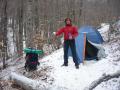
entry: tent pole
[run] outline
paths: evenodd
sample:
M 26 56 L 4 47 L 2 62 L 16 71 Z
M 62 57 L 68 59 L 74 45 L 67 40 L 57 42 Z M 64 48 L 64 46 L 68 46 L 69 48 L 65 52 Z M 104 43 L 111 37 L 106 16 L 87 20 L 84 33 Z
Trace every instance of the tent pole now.
M 83 62 L 82 62 L 84 65 L 85 61 L 84 63 L 85 58 L 85 54 L 86 44 L 86 33 L 84 33 L 84 45 L 83 56 Z

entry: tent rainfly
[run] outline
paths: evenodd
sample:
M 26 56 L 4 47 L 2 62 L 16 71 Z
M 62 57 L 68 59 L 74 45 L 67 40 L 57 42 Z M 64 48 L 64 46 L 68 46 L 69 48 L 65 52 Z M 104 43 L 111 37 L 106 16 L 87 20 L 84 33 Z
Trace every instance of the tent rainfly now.
M 76 50 L 79 62 L 80 63 L 81 63 L 85 60 L 91 60 L 96 59 L 97 61 L 100 57 L 101 59 L 101 56 L 105 55 L 105 51 L 103 47 L 100 45 L 104 42 L 102 37 L 96 28 L 94 28 L 91 26 L 84 26 L 80 28 L 78 32 L 79 32 L 79 34 L 77 38 L 75 39 L 76 43 Z M 69 56 L 71 55 L 71 51 L 69 48 Z M 102 55 L 97 55 L 100 54 Z

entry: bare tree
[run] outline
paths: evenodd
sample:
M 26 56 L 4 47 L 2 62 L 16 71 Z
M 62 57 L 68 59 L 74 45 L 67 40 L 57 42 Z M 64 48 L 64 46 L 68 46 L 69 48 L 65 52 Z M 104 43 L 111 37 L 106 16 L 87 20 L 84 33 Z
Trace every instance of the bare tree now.
M 18 14 L 17 12 L 18 18 L 18 37 L 17 35 L 18 39 L 18 42 L 17 47 L 18 55 L 22 54 L 23 46 L 23 11 L 24 5 L 23 4 L 23 0 L 21 0 L 18 2 L 20 5 L 18 8 Z
M 2 15 L 2 22 L 3 26 L 2 30 L 3 40 L 3 49 L 2 47 L 3 55 L 3 68 L 6 68 L 6 63 L 5 63 L 7 56 L 7 4 L 8 4 L 7 0 L 4 0 L 3 2 Z
M 45 43 L 49 43 L 49 42 L 53 43 L 51 39 L 53 38 L 52 33 L 52 32 L 57 30 L 59 27 L 64 26 L 64 20 L 66 17 L 70 17 L 72 19 L 73 23 L 79 27 L 86 24 L 91 25 L 97 26 L 101 23 L 104 22 L 108 22 L 115 17 L 119 17 L 120 15 L 120 4 L 119 6 L 120 0 L 0 0 L 0 28 L 2 32 L 2 33 L 6 32 L 7 28 L 6 26 L 8 21 L 7 18 L 12 18 L 12 29 L 14 29 L 14 41 L 16 44 L 16 48 L 18 52 L 18 53 L 23 50 L 23 41 L 24 39 L 26 43 L 25 43 L 27 47 L 32 46 L 30 47 L 35 47 L 36 45 L 36 43 L 32 43 L 33 40 L 37 33 L 38 35 L 39 33 L 41 39 L 46 39 L 47 37 L 47 40 L 42 40 L 47 42 L 43 42 Z M 6 36 L 7 34 L 2 34 L 0 40 L 0 42 L 4 41 L 4 45 L 6 46 L 7 45 L 6 41 L 7 42 L 6 38 L 3 39 L 3 36 Z M 7 2 L 7 10 L 4 9 L 6 9 L 5 2 Z M 3 27 L 5 26 L 6 28 Z M 7 46 L 6 49 L 7 51 Z M 1 31 L 0 33 L 1 35 Z

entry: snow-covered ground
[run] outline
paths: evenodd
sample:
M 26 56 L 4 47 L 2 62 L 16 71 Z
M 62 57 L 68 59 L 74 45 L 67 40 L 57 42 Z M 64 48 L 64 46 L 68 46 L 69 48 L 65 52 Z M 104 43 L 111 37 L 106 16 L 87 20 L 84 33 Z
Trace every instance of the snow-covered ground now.
M 80 68 L 78 69 L 75 68 L 73 61 L 71 57 L 69 57 L 69 63 L 68 67 L 61 66 L 63 63 L 63 48 L 60 49 L 54 52 L 50 55 L 45 57 L 40 60 L 40 66 L 39 66 L 37 71 L 31 72 L 25 72 L 24 65 L 24 59 L 23 59 L 9 63 L 12 65 L 6 69 L 1 71 L 0 76 L 1 79 L 6 79 L 12 71 L 23 75 L 29 78 L 31 78 L 38 81 L 40 80 L 46 83 L 47 86 L 48 84 L 50 88 L 47 90 L 83 90 L 87 87 L 94 81 L 105 75 L 110 74 L 112 74 L 118 72 L 120 69 L 120 39 L 119 41 L 120 35 L 119 35 L 114 39 L 112 39 L 112 41 L 103 44 L 103 46 L 107 55 L 107 57 L 102 59 L 98 61 L 85 61 L 85 63 L 84 64 L 80 64 Z M 119 78 L 115 78 L 108 80 L 110 81 L 103 82 L 94 89 L 95 90 L 120 90 L 120 76 Z M 105 29 L 100 29 L 104 31 L 101 32 L 106 31 Z M 11 88 L 10 90 L 12 90 Z
M 98 29 L 98 30 L 102 36 L 102 38 L 105 40 L 103 41 L 108 41 L 109 37 L 110 24 L 106 23 L 102 23 L 101 26 L 102 27 Z
M 54 81 L 53 85 L 58 86 L 56 87 L 60 87 L 64 88 L 61 90 L 85 90 L 83 89 L 91 84 L 94 80 L 98 79 L 104 74 L 111 74 L 117 72 L 120 68 L 120 61 L 115 61 L 118 60 L 120 57 L 119 55 L 120 51 L 118 50 L 118 46 L 120 50 L 120 43 L 119 39 L 117 42 L 111 44 L 105 45 L 104 46 L 106 50 L 107 57 L 102 59 L 99 61 L 86 61 L 84 65 L 80 65 L 80 68 L 78 69 L 76 69 L 72 60 L 72 58 L 69 58 L 69 66 L 67 67 L 61 67 L 61 66 L 63 63 L 63 49 L 61 49 L 55 52 L 49 56 L 43 59 L 46 61 L 45 65 L 48 65 L 54 67 L 54 68 L 51 73 L 51 77 L 54 77 Z M 99 89 L 94 89 L 97 90 L 117 90 L 115 86 L 114 88 L 111 84 L 111 88 L 108 82 L 108 86 L 110 87 L 107 87 L 107 84 L 105 87 L 99 86 Z M 120 78 L 119 81 L 117 82 L 120 82 Z M 116 86 L 118 86 L 117 84 Z

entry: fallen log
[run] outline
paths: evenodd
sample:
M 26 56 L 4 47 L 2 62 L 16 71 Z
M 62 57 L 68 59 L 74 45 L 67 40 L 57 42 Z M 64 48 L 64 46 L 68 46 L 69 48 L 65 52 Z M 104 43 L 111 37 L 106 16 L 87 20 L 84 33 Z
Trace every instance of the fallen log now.
M 15 73 L 11 73 L 9 79 L 13 81 L 15 81 L 13 82 L 26 90 L 47 90 L 47 86 L 44 82 L 40 81 L 33 80 L 21 75 L 19 75 Z
M 115 72 L 117 73 L 111 74 L 107 74 L 109 75 L 103 74 L 103 76 L 96 80 L 92 82 L 89 86 L 84 89 L 85 90 L 92 90 L 97 87 L 97 86 L 103 82 L 107 81 L 114 78 L 118 78 L 120 75 L 120 71 Z

